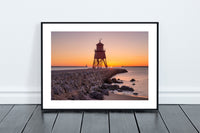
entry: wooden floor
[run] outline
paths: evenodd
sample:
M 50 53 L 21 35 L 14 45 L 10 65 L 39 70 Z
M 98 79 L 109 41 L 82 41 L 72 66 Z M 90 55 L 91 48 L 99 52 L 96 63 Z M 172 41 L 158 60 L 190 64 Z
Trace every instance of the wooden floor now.
M 51 132 L 56 133 L 169 133 L 198 133 L 200 130 L 200 105 L 159 105 L 159 111 L 144 112 L 122 111 L 83 111 L 85 112 L 78 111 L 56 112 L 52 113 L 42 112 L 40 105 L 0 105 L 0 133 L 47 133 Z

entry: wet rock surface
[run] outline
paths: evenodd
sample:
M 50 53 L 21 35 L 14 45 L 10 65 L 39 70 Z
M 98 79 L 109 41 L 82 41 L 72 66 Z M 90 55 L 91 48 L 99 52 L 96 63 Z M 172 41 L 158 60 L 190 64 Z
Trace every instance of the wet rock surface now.
M 123 86 L 119 87 L 119 85 L 112 85 L 108 84 L 104 84 L 100 87 L 103 89 L 114 90 L 116 90 L 120 92 L 125 91 L 134 91 L 134 89 L 130 87 L 126 86 Z
M 138 95 L 138 93 L 133 93 L 133 95 Z
M 119 89 L 126 91 L 134 91 L 134 89 L 130 87 L 126 86 L 121 86 L 121 88 Z
M 119 89 L 119 85 L 113 85 L 107 84 L 103 84 L 101 87 L 102 89 L 115 90 Z
M 123 83 L 123 81 L 119 79 L 113 78 L 112 79 L 112 83 Z
M 134 82 L 136 80 L 134 78 L 130 80 L 130 82 Z

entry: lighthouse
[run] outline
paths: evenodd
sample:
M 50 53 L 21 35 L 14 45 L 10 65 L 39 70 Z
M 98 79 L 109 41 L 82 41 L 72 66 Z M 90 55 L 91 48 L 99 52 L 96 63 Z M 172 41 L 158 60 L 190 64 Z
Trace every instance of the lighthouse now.
M 94 68 L 102 68 L 103 66 L 104 65 L 107 69 L 107 64 L 105 52 L 104 47 L 103 49 L 104 44 L 102 42 L 101 44 L 101 39 L 100 39 L 98 44 L 96 44 L 96 48 L 94 56 L 93 67 Z

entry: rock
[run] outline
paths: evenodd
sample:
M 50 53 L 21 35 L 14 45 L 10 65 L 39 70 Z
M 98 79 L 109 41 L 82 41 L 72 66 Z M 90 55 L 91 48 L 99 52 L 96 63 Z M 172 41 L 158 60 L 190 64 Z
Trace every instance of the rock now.
M 61 95 L 63 93 L 63 89 L 61 87 L 57 86 L 58 87 L 52 87 L 53 91 L 53 93 L 57 95 Z
M 110 78 L 108 79 L 107 79 L 103 82 L 105 83 L 112 84 L 112 80 Z
M 131 79 L 130 82 L 136 81 L 135 80 L 135 79 Z
M 102 93 L 105 95 L 109 95 L 109 91 L 107 89 L 103 89 L 105 90 L 102 90 Z
M 59 95 L 61 93 L 56 89 L 58 88 L 53 87 L 52 89 L 54 94 Z
M 138 93 L 133 93 L 133 95 L 138 95 Z
M 119 92 L 122 92 L 122 90 L 120 89 L 116 90 Z
M 116 78 L 112 78 L 112 82 L 115 83 L 124 83 L 120 80 L 117 80 Z
M 96 91 L 102 93 L 104 95 L 109 95 L 109 93 L 108 89 L 104 88 L 106 89 L 99 88 L 97 89 L 96 90 Z
M 118 78 L 113 78 L 113 80 L 110 78 L 117 74 L 127 72 L 127 70 L 123 69 L 119 68 L 121 69 L 96 69 L 76 70 L 70 70 L 52 71 L 51 74 L 51 91 L 52 93 L 51 98 L 56 99 L 54 100 L 65 99 L 77 100 L 84 99 L 90 99 L 90 96 L 95 98 L 98 99 L 103 99 L 104 94 L 105 95 L 109 95 L 110 91 L 119 89 L 121 88 L 117 85 L 112 85 L 113 81 L 115 83 L 124 83 Z M 104 82 L 109 84 L 107 85 L 102 85 Z
M 86 100 L 87 99 L 85 95 L 84 96 L 84 92 L 80 91 L 78 93 L 78 99 L 81 100 Z
M 124 81 L 118 80 L 117 83 L 122 84 L 123 82 Z
M 63 80 L 60 80 L 60 83 L 61 85 L 65 83 L 64 82 Z
M 119 87 L 118 85 L 111 85 L 108 89 L 112 90 L 116 90 L 120 88 Z
M 68 100 L 76 100 L 76 99 L 74 95 L 70 95 L 68 98 Z
M 65 84 L 63 85 L 63 89 L 64 89 L 66 93 L 70 91 L 70 89 L 71 89 L 69 85 Z
M 94 91 L 99 89 L 99 87 L 97 86 L 91 86 L 90 89 L 90 91 Z
M 112 90 L 116 90 L 120 88 L 119 87 L 118 85 L 115 85 L 103 84 L 101 88 L 106 89 Z
M 112 78 L 112 82 L 115 82 L 113 83 L 117 82 L 117 79 L 116 78 Z
M 103 89 L 107 89 L 107 86 L 111 84 L 104 83 L 100 88 Z
M 123 86 L 119 89 L 126 91 L 134 91 L 134 89 L 130 87 L 126 86 Z
M 95 92 L 95 91 L 91 93 L 90 92 L 89 96 L 94 99 L 103 100 L 103 94 L 99 92 Z

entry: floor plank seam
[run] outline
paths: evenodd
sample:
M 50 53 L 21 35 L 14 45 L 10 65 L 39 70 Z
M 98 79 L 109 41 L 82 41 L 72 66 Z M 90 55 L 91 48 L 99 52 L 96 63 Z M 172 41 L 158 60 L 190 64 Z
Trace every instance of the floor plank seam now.
M 166 128 L 169 133 L 170 133 L 170 131 L 168 127 L 167 126 L 166 122 L 165 122 L 163 117 L 162 116 L 159 110 L 158 111 L 158 112 Z
M 108 121 L 109 133 L 111 133 L 110 122 L 110 112 L 108 110 Z
M 28 123 L 32 117 L 34 113 L 38 106 L 37 104 L 36 106 L 28 119 L 21 132 L 22 133 L 23 133 Z
M 12 105 L 12 106 L 6 114 L 2 119 L 0 122 L 0 125 L 1 123 L 6 117 L 14 107 L 16 105 Z
M 186 119 L 189 126 L 194 131 L 198 133 L 200 133 L 200 131 L 198 128 L 198 124 L 194 123 L 197 122 L 193 120 L 190 113 L 189 113 L 187 109 L 185 109 L 183 105 L 177 104 L 176 105 L 178 106 L 176 106 L 180 113 L 184 118 L 185 121 Z M 26 132 L 26 129 L 32 120 L 35 115 L 36 111 L 37 110 L 38 110 L 39 105 L 37 105 L 31 107 L 31 111 L 29 108 L 29 113 L 21 126 L 19 131 L 22 133 Z M 166 128 L 168 133 L 172 132 L 174 130 L 170 127 L 170 123 L 166 123 L 168 122 L 167 116 L 166 118 L 165 113 L 163 113 L 163 110 L 159 111 L 158 109 L 158 115 L 160 115 L 161 120 L 158 122 L 163 122 L 164 125 L 162 125 L 163 129 L 164 127 Z M 13 111 L 16 106 L 15 104 L 7 107 L 2 116 L 0 122 L 0 124 L 1 126 L 10 114 L 13 114 Z M 135 127 L 137 131 L 138 129 L 138 133 L 140 133 L 143 131 L 143 127 L 140 122 L 140 117 L 136 113 L 138 112 L 131 111 L 134 120 L 135 117 L 135 122 L 136 126 Z M 57 126 L 60 116 L 61 118 L 61 114 L 60 112 L 56 112 L 58 113 L 54 114 L 54 119 L 53 117 L 50 129 L 51 132 L 55 132 L 55 127 Z M 84 128 L 85 123 L 82 122 L 86 122 L 84 118 L 85 117 L 87 117 L 84 111 L 82 113 L 82 118 L 80 113 L 79 122 L 77 132 L 82 133 Z M 114 131 L 115 130 L 111 130 L 112 126 L 111 124 L 112 117 L 112 113 L 111 111 L 107 111 L 107 117 L 105 116 L 104 118 L 109 121 L 105 125 L 107 129 L 107 125 L 108 126 L 108 130 L 105 131 L 110 133 Z
M 54 121 L 52 126 L 51 131 L 52 132 L 56 122 L 59 114 L 59 112 L 57 112 L 56 117 Z
M 185 115 L 192 125 L 198 133 L 199 133 L 198 129 L 196 127 L 190 119 L 188 115 L 187 114 L 180 105 L 178 105 Z
M 84 112 L 82 112 L 82 116 L 80 128 L 80 133 L 82 132 L 82 128 L 84 115 Z
M 133 112 L 133 113 L 135 120 L 137 128 L 139 133 L 141 133 L 140 130 L 138 122 L 136 116 L 135 112 Z

